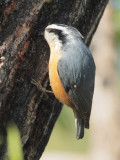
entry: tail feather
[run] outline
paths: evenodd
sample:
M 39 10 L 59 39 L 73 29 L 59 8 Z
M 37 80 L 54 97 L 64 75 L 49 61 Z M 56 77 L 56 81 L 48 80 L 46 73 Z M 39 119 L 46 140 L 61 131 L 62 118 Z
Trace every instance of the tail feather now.
M 82 139 L 84 136 L 84 122 L 80 117 L 76 117 L 76 121 L 74 122 L 76 122 L 77 132 L 76 138 L 78 139 Z

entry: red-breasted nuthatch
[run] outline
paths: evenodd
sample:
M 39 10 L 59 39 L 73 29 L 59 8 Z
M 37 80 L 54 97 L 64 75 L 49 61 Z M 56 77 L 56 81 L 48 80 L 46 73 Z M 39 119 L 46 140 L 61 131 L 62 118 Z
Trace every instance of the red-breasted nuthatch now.
M 95 72 L 95 64 L 91 53 L 88 48 L 84 43 L 82 39 L 83 38 L 79 31 L 76 29 L 72 27 L 62 24 L 54 24 L 47 26 L 44 33 L 45 38 L 47 41 L 49 45 L 50 49 L 49 72 L 50 84 L 54 94 L 58 100 L 72 108 L 75 116 L 75 120 L 77 128 L 77 139 L 79 139 L 83 138 L 84 134 L 84 128 L 89 128 L 89 121 L 91 110 L 93 94 L 94 90 Z

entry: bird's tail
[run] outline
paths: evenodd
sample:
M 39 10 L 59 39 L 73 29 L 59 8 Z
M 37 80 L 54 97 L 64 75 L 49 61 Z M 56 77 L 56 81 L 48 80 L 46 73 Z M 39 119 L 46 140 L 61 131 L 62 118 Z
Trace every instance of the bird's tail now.
M 82 139 L 84 136 L 84 131 L 85 125 L 83 120 L 80 115 L 77 111 L 75 107 L 73 106 L 72 108 L 74 113 L 75 119 L 75 125 L 77 129 L 76 139 L 77 138 L 78 139 Z
M 76 116 L 75 121 L 76 126 L 77 130 L 77 133 L 76 138 L 78 139 L 82 139 L 84 136 L 84 122 L 81 118 L 81 117 Z

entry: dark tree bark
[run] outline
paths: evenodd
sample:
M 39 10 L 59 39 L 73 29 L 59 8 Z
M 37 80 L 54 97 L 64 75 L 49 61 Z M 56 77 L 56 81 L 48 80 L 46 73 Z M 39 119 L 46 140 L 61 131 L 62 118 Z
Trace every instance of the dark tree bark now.
M 59 115 L 62 108 L 60 102 L 58 102 L 52 94 L 48 94 L 47 96 L 42 92 L 38 90 L 36 86 L 31 83 L 32 79 L 42 84 L 42 86 L 50 90 L 48 74 L 48 70 L 49 48 L 41 33 L 48 24 L 57 23 L 61 23 L 71 25 L 77 28 L 81 32 L 84 37 L 85 42 L 88 46 L 96 29 L 105 8 L 107 4 L 108 0 L 55 0 L 50 3 L 46 3 L 41 0 L 7 0 L 9 1 L 0 0 L 0 132 L 3 137 L 4 142 L 1 146 L 0 151 L 0 159 L 2 160 L 5 150 L 6 133 L 5 129 L 8 121 L 14 121 L 20 129 L 24 151 L 25 156 L 25 160 L 38 160 L 42 154 L 47 143 L 55 123 Z

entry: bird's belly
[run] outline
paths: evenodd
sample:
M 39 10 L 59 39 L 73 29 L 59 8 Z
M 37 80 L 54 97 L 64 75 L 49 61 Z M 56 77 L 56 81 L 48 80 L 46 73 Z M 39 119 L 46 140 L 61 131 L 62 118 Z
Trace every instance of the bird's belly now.
M 49 72 L 50 84 L 54 94 L 58 100 L 62 102 L 64 104 L 69 105 L 67 106 L 72 106 L 72 103 L 64 88 L 63 87 L 63 86 L 59 77 L 58 72 L 58 61 L 61 55 L 59 54 L 51 54 L 49 64 Z

